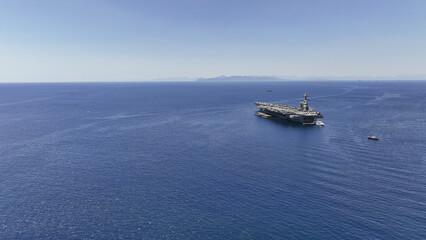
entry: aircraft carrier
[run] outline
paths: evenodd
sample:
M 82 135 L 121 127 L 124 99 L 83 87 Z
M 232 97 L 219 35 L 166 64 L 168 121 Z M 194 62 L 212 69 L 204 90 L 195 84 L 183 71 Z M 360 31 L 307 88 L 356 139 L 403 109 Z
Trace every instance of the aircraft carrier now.
M 319 112 L 315 111 L 313 108 L 309 108 L 308 103 L 308 96 L 305 92 L 304 98 L 300 103 L 299 108 L 282 104 L 275 104 L 259 102 L 255 102 L 259 110 L 256 115 L 262 117 L 266 118 L 273 117 L 277 117 L 286 120 L 300 123 L 305 124 L 312 124 L 323 125 L 322 121 L 317 121 L 317 118 L 323 118 L 323 115 Z

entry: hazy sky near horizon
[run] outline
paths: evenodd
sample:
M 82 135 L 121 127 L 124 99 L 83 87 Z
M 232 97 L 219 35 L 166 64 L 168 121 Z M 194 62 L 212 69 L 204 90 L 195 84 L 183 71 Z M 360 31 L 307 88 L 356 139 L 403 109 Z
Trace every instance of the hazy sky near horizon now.
M 327 76 L 389 76 L 403 74 L 426 74 L 426 1 L 422 0 L 218 0 L 101 0 L 74 0 L 70 1 L 44 0 L 0 0 L 0 82 L 41 81 L 126 81 L 179 77 L 196 78 L 222 75 Z

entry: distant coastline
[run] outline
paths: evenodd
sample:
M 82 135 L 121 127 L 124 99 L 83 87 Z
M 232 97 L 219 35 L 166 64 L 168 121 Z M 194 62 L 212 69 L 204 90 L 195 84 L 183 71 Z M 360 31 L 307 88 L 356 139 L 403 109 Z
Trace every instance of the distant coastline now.
M 406 81 L 419 80 L 423 81 L 426 80 L 426 74 L 414 74 L 410 75 L 406 75 L 386 76 L 374 76 L 376 77 L 368 76 L 313 76 L 300 77 L 298 76 L 237 76 L 239 75 L 231 76 L 221 76 L 209 78 L 199 78 L 195 81 L 200 82 L 248 82 L 271 81 L 313 81 L 317 80 L 328 81 L 355 81 L 359 80 L 366 81 L 384 81 L 389 80 L 398 81 Z
M 206 78 L 200 78 L 195 81 L 204 82 L 249 82 L 268 81 L 284 81 L 286 80 L 281 78 L 270 76 L 218 76 L 220 77 Z

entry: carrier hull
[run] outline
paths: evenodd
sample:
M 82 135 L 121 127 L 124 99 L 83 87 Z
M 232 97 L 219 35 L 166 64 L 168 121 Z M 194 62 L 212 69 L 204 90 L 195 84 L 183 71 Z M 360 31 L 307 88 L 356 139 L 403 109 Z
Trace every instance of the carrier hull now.
M 309 108 L 307 101 L 307 94 L 305 94 L 304 99 L 300 104 L 299 108 L 282 104 L 275 104 L 259 102 L 255 102 L 255 105 L 259 108 L 259 112 L 273 116 L 285 120 L 305 124 L 315 123 L 317 119 L 323 117 L 321 113 Z

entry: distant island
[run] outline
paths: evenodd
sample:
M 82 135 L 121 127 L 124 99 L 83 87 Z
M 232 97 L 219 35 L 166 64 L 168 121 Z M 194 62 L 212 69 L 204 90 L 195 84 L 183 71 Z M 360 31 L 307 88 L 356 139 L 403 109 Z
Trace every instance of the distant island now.
M 195 81 L 204 82 L 248 82 L 271 81 L 311 81 L 316 80 L 329 81 L 352 80 L 350 81 L 362 80 L 366 81 L 399 80 L 426 80 L 426 74 L 405 74 L 407 75 L 385 76 L 225 76 L 221 76 L 210 78 L 199 78 Z
M 218 76 L 220 77 L 208 78 L 201 78 L 197 79 L 197 81 L 204 82 L 249 82 L 268 81 L 285 81 L 285 79 L 280 78 L 272 76 Z

